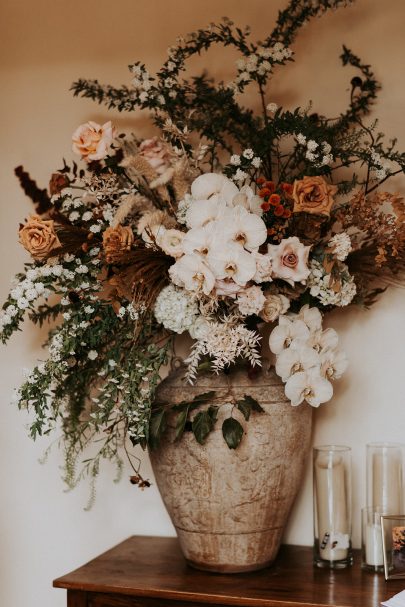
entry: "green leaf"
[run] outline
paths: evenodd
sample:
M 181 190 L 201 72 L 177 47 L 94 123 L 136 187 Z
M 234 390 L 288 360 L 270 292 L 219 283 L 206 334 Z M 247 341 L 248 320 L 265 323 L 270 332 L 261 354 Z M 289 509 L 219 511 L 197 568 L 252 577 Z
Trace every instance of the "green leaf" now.
M 166 411 L 162 409 L 152 413 L 149 430 L 149 443 L 152 449 L 157 448 L 163 435 L 165 431 L 167 426 Z
M 214 425 L 217 420 L 218 413 L 219 407 L 217 406 L 211 405 L 208 409 L 208 414 L 210 417 Z
M 238 421 L 232 417 L 228 417 L 230 418 L 225 419 L 222 426 L 222 433 L 225 440 L 227 444 L 230 449 L 236 449 L 240 443 L 244 432 L 242 425 Z
M 186 424 L 189 411 L 189 406 L 187 406 L 181 410 L 177 417 L 176 422 L 176 426 L 175 439 L 176 441 L 180 440 L 184 432 Z
M 208 411 L 201 411 L 197 413 L 192 422 L 192 430 L 195 437 L 198 443 L 203 445 L 208 435 L 212 430 L 215 422 Z
M 242 413 L 246 421 L 248 421 L 249 420 L 252 409 L 251 404 L 245 400 L 239 400 L 241 401 L 237 401 L 236 406 L 238 410 Z
M 249 405 L 250 405 L 252 410 L 258 412 L 265 412 L 265 411 L 258 402 L 258 401 L 249 395 L 244 395 L 244 401 Z

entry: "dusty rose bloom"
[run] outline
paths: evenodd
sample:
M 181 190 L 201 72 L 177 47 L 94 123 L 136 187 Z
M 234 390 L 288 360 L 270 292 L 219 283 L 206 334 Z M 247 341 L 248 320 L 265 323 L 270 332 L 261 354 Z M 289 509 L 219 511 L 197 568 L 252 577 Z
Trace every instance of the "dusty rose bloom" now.
M 144 140 L 140 145 L 139 150 L 139 154 L 145 158 L 151 166 L 159 175 L 164 173 L 170 165 L 170 155 L 168 147 L 164 142 L 160 141 L 157 137 L 152 137 L 154 138 Z
M 130 250 L 134 240 L 134 236 L 131 228 L 130 227 L 118 225 L 117 227 L 110 227 L 106 229 L 103 235 L 103 247 L 107 263 L 116 263 L 121 261 L 126 252 Z
M 62 190 L 68 186 L 70 182 L 68 178 L 65 174 L 58 172 L 52 174 L 49 184 L 49 190 L 51 195 L 59 194 Z
M 329 184 L 321 176 L 306 176 L 301 180 L 295 181 L 293 189 L 294 209 L 294 213 L 299 212 L 305 212 L 313 214 L 329 215 L 334 201 L 333 197 L 337 191 L 337 187 Z
M 309 275 L 310 271 L 307 265 L 310 248 L 310 246 L 304 246 L 296 236 L 281 240 L 280 245 L 268 245 L 268 251 L 273 263 L 273 277 L 283 279 L 293 285 L 297 282 L 305 281 Z
M 52 250 L 62 246 L 54 230 L 54 220 L 44 220 L 38 215 L 31 215 L 26 224 L 19 230 L 19 240 L 26 250 L 31 254 L 34 259 L 41 260 L 47 258 Z
M 91 121 L 80 125 L 72 135 L 72 151 L 82 156 L 82 158 L 88 162 L 105 159 L 111 147 L 111 145 L 116 135 L 116 131 L 110 120 L 102 125 L 103 126 Z

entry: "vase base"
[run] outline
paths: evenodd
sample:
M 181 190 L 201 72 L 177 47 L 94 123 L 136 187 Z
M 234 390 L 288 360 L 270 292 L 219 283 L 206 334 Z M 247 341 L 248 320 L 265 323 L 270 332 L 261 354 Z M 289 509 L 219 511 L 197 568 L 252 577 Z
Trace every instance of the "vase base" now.
M 196 569 L 213 573 L 224 574 L 233 574 L 246 573 L 255 571 L 263 569 L 271 566 L 274 561 L 272 560 L 262 563 L 258 563 L 246 565 L 216 564 L 200 563 L 185 559 L 188 565 L 195 569 Z

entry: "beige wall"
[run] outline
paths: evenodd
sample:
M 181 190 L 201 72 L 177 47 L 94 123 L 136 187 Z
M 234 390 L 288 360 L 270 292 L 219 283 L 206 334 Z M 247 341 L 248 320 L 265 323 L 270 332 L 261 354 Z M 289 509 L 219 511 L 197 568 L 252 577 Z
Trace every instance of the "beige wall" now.
M 44 186 L 51 171 L 61 165 L 61 156 L 70 157 L 70 136 L 76 126 L 89 119 L 104 120 L 106 111 L 89 101 L 74 99 L 68 91 L 71 82 L 80 75 L 114 83 L 129 82 L 126 65 L 137 58 L 146 62 L 152 70 L 158 67 L 174 37 L 227 15 L 240 24 L 250 23 L 258 39 L 270 31 L 277 10 L 285 3 L 280 0 L 206 0 L 203 4 L 194 0 L 70 0 L 3 0 L 0 19 L 1 69 L 1 223 L 1 298 L 6 296 L 10 279 L 26 258 L 16 239 L 17 224 L 31 209 L 13 177 L 13 168 L 21 162 Z M 124 480 L 118 485 L 112 484 L 113 470 L 108 468 L 99 481 L 97 502 L 92 512 L 84 513 L 88 487 L 84 486 L 66 495 L 59 477 L 61 458 L 55 449 L 45 467 L 36 462 L 49 442 L 43 440 L 33 444 L 26 436 L 26 417 L 8 404 L 11 391 L 21 380 L 21 368 L 32 366 L 41 353 L 39 333 L 27 326 L 24 335 L 17 335 L 7 349 L 1 348 L 1 398 L 2 402 L 0 448 L 1 491 L 0 508 L 0 604 L 12 607 L 62 607 L 65 603 L 64 592 L 50 589 L 52 579 L 131 534 L 170 534 L 174 533 L 155 487 L 141 494 Z M 405 340 L 404 291 L 391 292 L 370 312 L 353 311 L 328 320 L 338 331 L 351 360 L 350 370 L 340 383 L 334 401 L 317 413 L 315 443 L 337 442 L 352 445 L 354 460 L 354 539 L 359 544 L 359 510 L 365 500 L 365 444 L 372 440 L 403 440 L 405 427 L 404 346 Z M 354 7 L 334 13 L 307 27 L 295 47 L 298 62 L 276 76 L 268 99 L 291 107 L 313 99 L 315 108 L 333 115 L 343 107 L 350 75 L 339 67 L 338 55 L 342 41 L 374 66 L 384 86 L 378 108 L 382 129 L 405 147 L 404 104 L 405 5 L 403 0 L 359 0 Z M 312 543 L 312 513 L 310 464 L 286 537 L 288 543 Z M 227 53 L 217 49 L 206 57 L 208 67 L 220 78 L 230 76 L 224 61 Z M 137 116 L 114 115 L 118 127 L 132 128 L 142 135 L 147 133 L 145 122 Z

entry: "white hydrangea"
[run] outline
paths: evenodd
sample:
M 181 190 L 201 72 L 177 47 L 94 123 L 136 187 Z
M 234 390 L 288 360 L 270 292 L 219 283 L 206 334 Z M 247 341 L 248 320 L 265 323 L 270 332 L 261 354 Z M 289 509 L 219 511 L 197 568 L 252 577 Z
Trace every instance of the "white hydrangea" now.
M 171 284 L 163 288 L 157 299 L 154 308 L 154 313 L 157 320 L 166 328 L 180 334 L 189 329 L 193 326 L 196 320 L 199 315 L 199 311 L 197 303 L 194 298 L 184 290 Z
M 329 240 L 328 244 L 330 248 L 332 248 L 334 254 L 339 261 L 344 261 L 352 250 L 352 246 L 350 236 L 345 232 L 341 232 L 343 233 L 336 234 Z
M 357 288 L 353 277 L 349 274 L 347 266 L 342 263 L 344 274 L 342 274 L 341 288 L 338 293 L 329 287 L 330 281 L 330 274 L 326 273 L 321 263 L 312 259 L 310 266 L 311 271 L 307 283 L 310 288 L 310 294 L 318 299 L 324 306 L 331 305 L 341 307 L 349 305 L 352 301 L 357 292 Z

